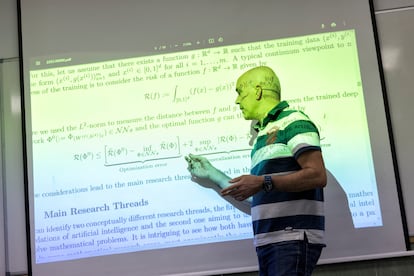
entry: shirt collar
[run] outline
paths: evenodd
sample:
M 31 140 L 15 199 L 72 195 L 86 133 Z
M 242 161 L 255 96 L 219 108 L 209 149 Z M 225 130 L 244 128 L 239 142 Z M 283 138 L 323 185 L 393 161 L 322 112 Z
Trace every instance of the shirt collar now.
M 281 101 L 271 110 L 269 111 L 267 115 L 264 119 L 263 121 L 263 125 L 260 124 L 260 122 L 257 122 L 254 127 L 255 130 L 258 131 L 261 129 L 262 129 L 271 121 L 273 121 L 278 117 L 282 110 L 290 106 L 289 105 L 286 101 Z

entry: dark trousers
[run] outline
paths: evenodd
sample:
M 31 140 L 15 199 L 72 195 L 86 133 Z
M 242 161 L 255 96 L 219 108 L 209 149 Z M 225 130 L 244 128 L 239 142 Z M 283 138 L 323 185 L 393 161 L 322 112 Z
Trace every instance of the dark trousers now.
M 266 245 L 256 248 L 259 264 L 259 268 L 260 276 L 310 276 L 312 273 L 321 254 L 322 249 L 324 245 L 310 244 L 305 237 L 305 240 L 289 241 Z

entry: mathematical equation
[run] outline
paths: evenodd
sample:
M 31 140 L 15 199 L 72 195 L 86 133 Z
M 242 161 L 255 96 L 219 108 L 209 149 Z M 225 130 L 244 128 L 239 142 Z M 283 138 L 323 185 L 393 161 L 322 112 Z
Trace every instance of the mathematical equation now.
M 181 157 L 186 152 L 202 155 L 207 155 L 219 153 L 227 153 L 235 151 L 250 150 L 248 147 L 248 140 L 252 138 L 246 133 L 245 135 L 221 135 L 210 139 L 206 138 L 197 140 L 196 139 L 182 140 L 178 136 L 170 139 L 161 139 L 160 141 L 149 144 L 141 145 L 137 142 L 137 146 L 132 147 L 128 146 L 122 146 L 104 145 L 102 151 L 85 151 L 72 153 L 72 161 L 83 162 L 101 160 L 105 166 L 110 166 L 121 165 L 129 163 L 141 163 L 165 159 L 171 159 Z M 240 145 L 246 146 L 241 148 Z
M 218 84 L 213 87 L 203 86 L 182 87 L 178 85 L 174 87 L 173 91 L 167 91 L 163 92 L 154 90 L 144 93 L 144 100 L 148 102 L 156 102 L 162 99 L 167 99 L 174 103 L 187 103 L 194 97 L 210 94 L 226 93 L 235 89 L 235 85 L 234 81 Z
M 350 40 L 353 38 L 353 34 L 355 34 L 351 31 L 343 31 L 341 32 L 333 32 L 325 34 L 322 35 L 322 41 L 325 42 L 341 42 L 345 41 Z

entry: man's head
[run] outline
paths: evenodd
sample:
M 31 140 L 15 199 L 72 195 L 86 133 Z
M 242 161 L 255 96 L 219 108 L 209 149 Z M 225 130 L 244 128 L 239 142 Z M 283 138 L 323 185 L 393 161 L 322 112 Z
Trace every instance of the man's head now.
M 238 95 L 236 102 L 240 107 L 246 120 L 262 120 L 275 105 L 280 102 L 280 91 L 281 93 L 279 79 L 271 68 L 264 66 L 260 66 L 251 69 L 241 75 L 238 79 L 236 85 L 236 91 Z

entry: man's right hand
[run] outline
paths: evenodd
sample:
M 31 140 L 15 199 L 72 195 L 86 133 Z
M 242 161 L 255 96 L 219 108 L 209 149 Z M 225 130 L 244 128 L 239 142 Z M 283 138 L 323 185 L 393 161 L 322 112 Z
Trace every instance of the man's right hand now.
M 212 166 L 210 162 L 204 157 L 197 155 L 190 154 L 187 156 L 185 156 L 185 160 L 187 161 L 188 165 L 187 169 L 191 174 L 193 176 L 200 178 L 211 179 L 212 175 L 218 170 L 216 168 Z

